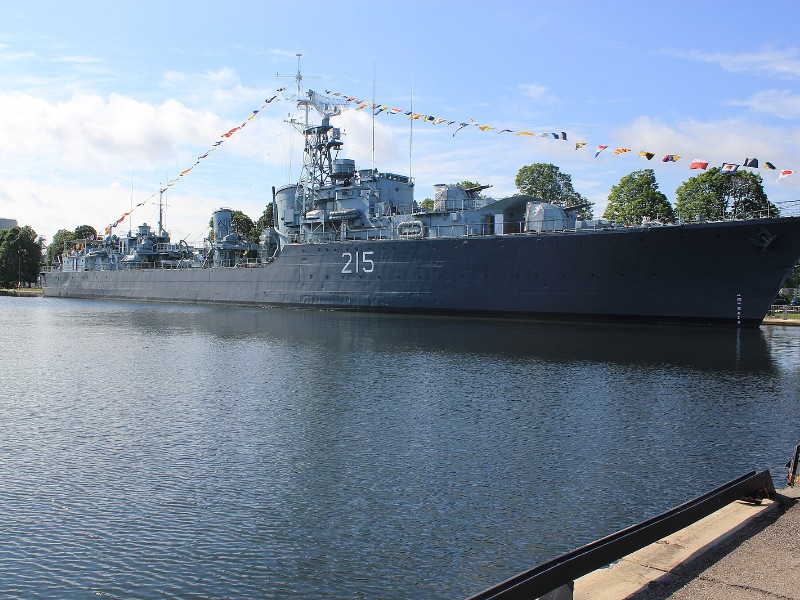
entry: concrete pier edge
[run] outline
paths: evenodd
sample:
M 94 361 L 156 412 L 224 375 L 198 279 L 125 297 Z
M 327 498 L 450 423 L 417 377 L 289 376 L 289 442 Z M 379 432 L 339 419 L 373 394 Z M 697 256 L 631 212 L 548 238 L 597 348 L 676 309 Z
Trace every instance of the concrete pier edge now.
M 798 488 L 790 487 L 779 491 L 774 500 L 764 500 L 760 506 L 738 500 L 690 526 L 634 553 L 606 568 L 597 570 L 575 581 L 574 600 L 644 600 L 722 598 L 726 600 L 789 599 L 800 599 L 800 509 Z

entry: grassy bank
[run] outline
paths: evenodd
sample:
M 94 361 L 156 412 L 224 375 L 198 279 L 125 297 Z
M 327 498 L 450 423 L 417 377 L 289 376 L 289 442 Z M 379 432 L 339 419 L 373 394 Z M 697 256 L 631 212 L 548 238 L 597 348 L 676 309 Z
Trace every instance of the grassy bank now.
M 18 289 L 14 288 L 10 289 L 4 289 L 0 288 L 0 295 L 11 296 L 31 297 L 42 296 L 42 288 L 22 288 Z

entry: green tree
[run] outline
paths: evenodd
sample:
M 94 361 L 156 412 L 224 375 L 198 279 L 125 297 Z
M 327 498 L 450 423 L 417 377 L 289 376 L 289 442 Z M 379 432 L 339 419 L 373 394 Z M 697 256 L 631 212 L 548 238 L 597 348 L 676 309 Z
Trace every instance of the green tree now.
M 64 229 L 60 229 L 54 236 L 47 248 L 46 259 L 46 264 L 49 266 L 56 262 L 58 257 L 64 252 L 64 244 L 76 240 L 75 232 Z
M 482 185 L 479 183 L 466 180 L 465 180 L 460 182 L 453 184 L 454 185 L 461 188 L 466 190 L 472 188 L 479 187 Z
M 548 163 L 537 163 L 525 166 L 519 170 L 515 180 L 515 184 L 520 193 L 532 196 L 553 204 L 564 207 L 582 206 L 576 211 L 580 219 L 592 219 L 592 203 L 574 189 L 571 180 L 571 176 L 560 171 L 559 167 Z
M 795 267 L 790 273 L 783 285 L 783 287 L 792 288 L 800 288 L 800 262 Z
M 76 227 L 73 231 L 62 229 L 57 232 L 53 237 L 51 242 L 47 247 L 45 261 L 48 266 L 52 266 L 54 262 L 58 262 L 58 258 L 65 250 L 65 243 L 81 240 L 92 239 L 98 239 L 98 235 L 96 229 L 89 225 L 84 224 Z
M 422 201 L 419 204 L 420 209 L 424 210 L 428 210 L 430 211 L 434 209 L 434 202 L 431 198 L 427 198 Z
M 745 218 L 752 215 L 760 214 L 774 216 L 780 214 L 776 206 L 769 202 L 763 188 L 763 182 L 760 174 L 742 170 L 731 173 L 723 173 L 717 166 L 684 182 L 676 191 L 676 212 L 681 220 L 688 221 L 701 219 L 720 220 L 727 218 Z
M 6 230 L 0 230 L 0 287 L 11 287 L 20 284 L 31 284 L 36 282 L 38 278 L 41 256 L 41 248 L 38 242 L 38 234 L 29 226 L 20 227 L 16 226 Z
M 460 182 L 456 183 L 455 186 L 465 190 L 483 187 L 483 185 L 477 182 L 465 181 Z M 482 190 L 475 196 L 478 198 L 486 198 Z
M 611 188 L 606 209 L 603 215 L 604 219 L 627 225 L 638 225 L 646 218 L 674 222 L 674 211 L 664 194 L 659 191 L 654 171 L 650 169 L 643 169 L 622 177 L 619 183 Z
M 252 219 L 240 210 L 233 210 L 231 218 L 231 228 L 249 241 L 252 241 L 251 235 L 255 225 Z M 256 241 L 258 239 L 256 235 Z
M 91 239 L 97 239 L 97 231 L 92 226 L 88 225 L 81 225 L 76 227 L 74 231 L 74 239 L 78 240 Z
M 273 208 L 272 203 L 269 203 L 260 217 L 259 217 L 254 226 L 251 234 L 250 241 L 257 242 L 263 230 L 269 227 L 274 227 Z

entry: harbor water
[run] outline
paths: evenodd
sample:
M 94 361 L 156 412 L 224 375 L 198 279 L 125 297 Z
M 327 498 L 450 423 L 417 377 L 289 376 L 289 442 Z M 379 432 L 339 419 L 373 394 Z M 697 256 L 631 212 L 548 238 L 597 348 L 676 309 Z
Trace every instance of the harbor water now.
M 800 391 L 800 328 L 764 326 L 759 330 L 517 322 L 499 320 L 27 298 L 0 297 L 0 318 L 4 331 L 0 358 L 0 598 L 456 598 L 468 596 L 561 553 L 648 518 L 753 469 L 770 469 L 779 487 L 785 478 L 784 465 L 800 438 L 797 422 Z

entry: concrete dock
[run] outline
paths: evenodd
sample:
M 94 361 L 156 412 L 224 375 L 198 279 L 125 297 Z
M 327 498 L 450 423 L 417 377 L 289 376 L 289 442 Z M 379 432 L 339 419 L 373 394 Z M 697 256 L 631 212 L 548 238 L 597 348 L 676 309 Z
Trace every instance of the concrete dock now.
M 736 501 L 687 528 L 629 555 L 611 566 L 592 573 L 575 581 L 574 600 L 660 600 L 664 599 L 687 600 L 721 599 L 728 600 L 800 600 L 800 488 L 792 487 L 779 491 L 775 501 L 766 500 L 759 505 Z
M 765 317 L 762 323 L 763 325 L 794 326 L 800 326 L 800 319 L 785 319 L 781 317 L 777 316 L 769 316 Z

